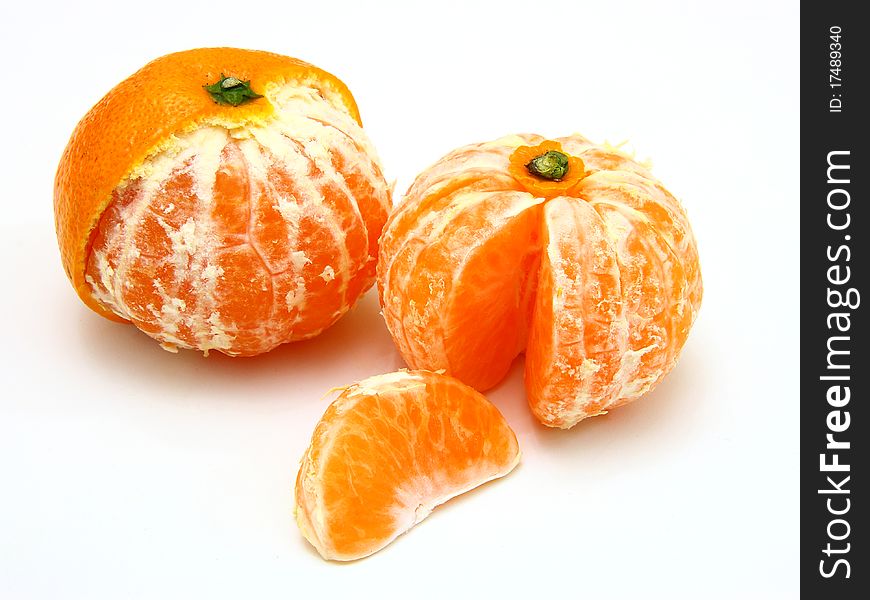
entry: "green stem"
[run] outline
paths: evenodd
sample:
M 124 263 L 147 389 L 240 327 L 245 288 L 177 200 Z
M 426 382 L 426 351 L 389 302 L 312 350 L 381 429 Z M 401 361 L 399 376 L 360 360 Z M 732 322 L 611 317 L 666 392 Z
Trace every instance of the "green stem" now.
M 250 80 L 246 81 L 242 81 L 234 77 L 225 77 L 222 72 L 220 81 L 213 84 L 202 86 L 217 104 L 237 106 L 246 102 L 262 97 L 251 89 L 250 84 Z
M 534 175 L 540 178 L 558 182 L 567 174 L 569 166 L 568 156 L 560 152 L 554 150 L 550 150 L 536 157 L 525 165 L 530 174 Z

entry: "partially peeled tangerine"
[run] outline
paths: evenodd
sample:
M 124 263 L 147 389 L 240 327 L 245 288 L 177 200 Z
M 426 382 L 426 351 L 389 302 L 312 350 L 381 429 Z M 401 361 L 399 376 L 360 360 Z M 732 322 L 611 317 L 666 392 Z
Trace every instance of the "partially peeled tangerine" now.
M 419 175 L 388 222 L 381 240 L 378 281 L 385 322 L 406 363 L 413 369 L 441 370 L 482 391 L 499 384 L 518 355 L 525 353 L 525 386 L 531 411 L 543 424 L 564 429 L 636 399 L 651 391 L 673 368 L 701 305 L 702 283 L 695 239 L 683 207 L 645 167 L 614 147 L 597 145 L 578 134 L 553 140 L 526 133 L 463 147 L 448 154 Z
M 292 58 L 264 52 L 226 48 L 207 48 L 172 54 L 153 61 L 109 92 L 79 123 L 62 158 L 56 178 L 55 199 L 56 223 L 64 266 L 78 294 L 89 307 L 109 319 L 131 323 L 171 350 L 186 348 L 248 357 L 265 352 L 283 343 L 313 337 L 336 322 L 373 283 L 379 235 L 391 205 L 390 193 L 374 148 L 363 131 L 354 99 L 341 81 L 322 70 Z

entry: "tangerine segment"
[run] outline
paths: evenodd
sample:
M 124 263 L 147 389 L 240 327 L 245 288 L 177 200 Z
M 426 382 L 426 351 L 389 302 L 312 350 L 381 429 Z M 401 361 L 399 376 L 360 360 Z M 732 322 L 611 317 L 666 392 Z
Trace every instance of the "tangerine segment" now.
M 353 118 L 334 108 L 313 89 L 278 89 L 270 98 L 276 114 L 268 123 L 233 131 L 209 125 L 177 138 L 174 147 L 148 158 L 131 179 L 115 188 L 112 203 L 100 219 L 88 253 L 85 277 L 94 300 L 121 319 L 129 320 L 168 348 L 216 349 L 230 355 L 248 356 L 265 352 L 282 343 L 312 337 L 335 322 L 373 282 L 379 232 L 385 221 L 390 202 L 389 192 L 367 140 Z
M 545 425 L 569 428 L 584 418 L 600 414 L 637 398 L 649 391 L 671 370 L 688 335 L 695 311 L 691 302 L 689 284 L 683 264 L 658 231 L 642 213 L 610 200 L 596 200 L 586 204 L 558 197 L 544 206 L 547 249 L 542 266 L 526 361 L 526 388 L 531 410 Z
M 479 393 L 451 377 L 426 371 L 404 371 L 372 377 L 346 388 L 328 408 L 315 429 L 309 448 L 305 452 L 296 480 L 296 520 L 304 536 L 326 560 L 356 560 L 376 552 L 430 514 L 434 507 L 485 482 L 507 475 L 518 463 L 520 455 L 515 435 L 497 409 Z
M 659 230 L 642 214 L 620 203 L 599 200 L 591 203 L 610 230 L 616 233 L 611 238 L 617 251 L 620 278 L 623 288 L 623 307 L 628 319 L 629 335 L 620 366 L 621 387 L 618 400 L 611 407 L 636 399 L 654 387 L 672 369 L 688 335 L 696 310 L 691 298 L 691 288 L 683 262 L 672 250 Z
M 620 394 L 622 378 L 620 368 L 629 335 L 628 322 L 622 300 L 623 293 L 616 253 L 604 222 L 591 205 L 571 198 L 560 197 L 550 200 L 543 208 L 543 234 L 546 250 L 543 255 L 529 341 L 526 353 L 526 386 L 530 407 L 537 418 L 545 425 L 566 428 L 573 426 L 583 418 L 601 413 Z
M 412 368 L 444 369 L 480 391 L 492 387 L 505 375 L 513 360 L 524 349 L 540 248 L 538 238 L 539 205 L 541 201 L 524 192 L 479 192 L 465 190 L 452 195 L 436 221 L 383 262 L 394 266 L 382 282 L 383 314 L 387 325 L 405 359 Z

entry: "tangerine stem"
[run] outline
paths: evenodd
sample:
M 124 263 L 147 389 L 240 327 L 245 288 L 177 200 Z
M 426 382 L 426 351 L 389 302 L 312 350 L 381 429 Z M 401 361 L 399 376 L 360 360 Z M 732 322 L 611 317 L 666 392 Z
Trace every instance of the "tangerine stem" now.
M 553 150 L 549 150 L 528 162 L 525 166 L 529 173 L 540 178 L 560 182 L 567 173 L 569 169 L 569 163 L 568 156 L 561 152 Z
M 238 106 L 243 103 L 262 97 L 251 89 L 250 80 L 246 81 L 242 81 L 235 77 L 225 77 L 222 72 L 220 81 L 213 84 L 202 86 L 216 103 L 225 105 Z

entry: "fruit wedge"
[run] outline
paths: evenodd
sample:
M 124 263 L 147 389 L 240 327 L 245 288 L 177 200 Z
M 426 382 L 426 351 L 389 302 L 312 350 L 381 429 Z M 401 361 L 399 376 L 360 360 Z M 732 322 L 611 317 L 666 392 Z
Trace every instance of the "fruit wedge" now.
M 452 377 L 428 371 L 401 371 L 369 378 L 345 388 L 319 421 L 301 464 L 296 481 L 296 519 L 303 535 L 325 559 L 347 561 L 362 558 L 379 550 L 429 515 L 433 508 L 488 481 L 507 475 L 518 463 L 520 455 L 516 437 L 497 408 L 481 394 Z

